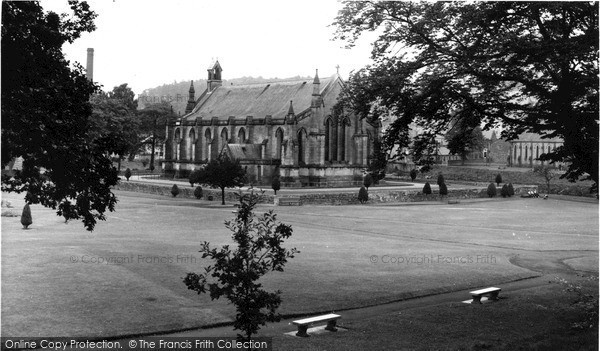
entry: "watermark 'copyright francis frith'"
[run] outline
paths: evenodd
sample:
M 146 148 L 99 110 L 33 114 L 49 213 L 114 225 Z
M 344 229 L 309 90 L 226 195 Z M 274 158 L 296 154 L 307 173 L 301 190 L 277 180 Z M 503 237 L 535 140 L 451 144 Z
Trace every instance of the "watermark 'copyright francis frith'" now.
M 69 259 L 70 263 L 95 264 L 113 264 L 117 265 L 126 264 L 193 264 L 200 262 L 199 259 L 191 255 L 177 255 L 155 256 L 137 254 L 139 255 L 120 255 L 106 256 L 84 255 L 71 255 Z
M 484 255 L 448 256 L 444 255 L 393 255 L 386 254 L 382 255 L 369 255 L 369 261 L 374 264 L 395 264 L 399 265 L 403 264 L 410 265 L 421 265 L 444 264 L 496 264 L 496 256 L 488 254 Z

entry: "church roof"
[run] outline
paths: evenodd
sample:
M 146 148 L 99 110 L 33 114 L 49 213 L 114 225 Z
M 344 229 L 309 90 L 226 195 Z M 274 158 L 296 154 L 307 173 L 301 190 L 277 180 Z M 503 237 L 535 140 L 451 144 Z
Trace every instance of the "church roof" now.
M 558 137 L 552 138 L 548 138 L 542 139 L 541 135 L 534 133 L 523 133 L 519 135 L 519 137 L 515 141 L 539 142 L 560 142 L 564 141 L 562 139 Z
M 290 101 L 293 101 L 294 111 L 299 114 L 311 107 L 313 84 L 310 80 L 300 80 L 298 81 L 287 81 L 246 85 L 219 86 L 211 92 L 205 91 L 198 100 L 192 112 L 183 118 L 194 119 L 198 117 L 227 119 L 231 116 L 238 118 L 243 118 L 247 116 L 252 116 L 256 118 L 263 118 L 269 115 L 274 118 L 284 118 L 288 113 L 290 106 Z M 320 79 L 320 91 L 322 95 L 326 94 L 339 76 L 335 76 Z

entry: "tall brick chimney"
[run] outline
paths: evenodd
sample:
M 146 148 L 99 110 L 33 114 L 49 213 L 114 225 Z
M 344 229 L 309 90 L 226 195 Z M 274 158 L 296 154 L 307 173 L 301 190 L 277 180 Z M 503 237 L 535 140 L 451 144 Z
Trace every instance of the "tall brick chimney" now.
M 93 67 L 94 49 L 92 48 L 88 48 L 87 51 L 87 55 L 86 72 L 86 76 L 88 80 L 93 81 Z

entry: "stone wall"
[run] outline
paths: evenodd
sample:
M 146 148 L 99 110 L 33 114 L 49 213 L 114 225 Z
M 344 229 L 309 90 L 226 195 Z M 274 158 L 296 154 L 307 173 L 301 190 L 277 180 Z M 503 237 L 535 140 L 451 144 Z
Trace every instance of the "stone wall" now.
M 369 203 L 394 203 L 411 202 L 434 201 L 441 201 L 440 196 L 435 189 L 432 194 L 425 196 L 420 189 L 401 190 L 378 190 L 378 188 L 371 188 L 369 192 Z M 289 194 L 278 195 L 279 198 L 286 197 L 298 197 L 303 205 L 313 204 L 320 205 L 341 205 L 358 204 L 358 187 L 355 191 L 333 192 L 313 192 L 297 195 L 287 195 Z M 161 185 L 132 181 L 128 182 L 122 181 L 114 188 L 118 190 L 132 191 L 172 197 L 171 190 L 172 186 L 166 185 Z M 487 192 L 486 188 L 473 188 L 471 189 L 449 189 L 449 194 L 443 199 L 458 199 L 481 198 L 487 197 Z M 220 189 L 203 188 L 203 200 L 206 200 L 211 194 L 213 197 L 213 201 L 221 201 L 221 193 Z M 195 188 L 178 185 L 180 193 L 177 197 L 190 198 L 194 198 L 193 192 Z M 537 186 L 515 186 L 515 197 L 532 190 L 537 190 Z M 225 190 L 225 200 L 228 202 L 237 202 L 237 195 L 239 193 L 232 190 Z M 274 196 L 269 194 L 262 194 L 260 203 L 274 204 Z M 498 189 L 498 197 L 500 192 Z

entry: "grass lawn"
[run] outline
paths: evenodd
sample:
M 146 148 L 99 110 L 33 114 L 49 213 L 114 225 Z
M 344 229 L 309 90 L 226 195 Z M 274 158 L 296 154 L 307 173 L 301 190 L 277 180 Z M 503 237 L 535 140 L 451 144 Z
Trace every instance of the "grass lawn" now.
M 278 219 L 293 226 L 294 234 L 285 246 L 297 248 L 302 252 L 286 266 L 285 272 L 272 274 L 264 280 L 265 287 L 283 290 L 281 314 L 292 315 L 334 311 L 395 301 L 411 297 L 491 285 L 540 275 L 540 273 L 512 263 L 518 257 L 524 261 L 530 257 L 551 256 L 557 250 L 572 250 L 573 254 L 565 264 L 598 272 L 598 204 L 534 199 L 497 200 L 451 205 L 377 206 L 321 206 L 277 207 Z M 119 202 L 116 212 L 108 214 L 108 220 L 98 224 L 94 233 L 87 233 L 79 221 L 66 223 L 51 210 L 32 205 L 33 223 L 29 230 L 22 230 L 18 217 L 2 217 L 2 336 L 114 336 L 186 329 L 232 321 L 234 309 L 223 301 L 214 301 L 186 289 L 181 279 L 190 271 L 199 271 L 210 262 L 201 259 L 197 251 L 200 243 L 206 240 L 215 245 L 231 244 L 230 233 L 222 223 L 233 217 L 232 206 L 219 207 L 207 202 L 122 192 L 118 192 Z M 16 208 L 22 205 L 14 194 L 3 194 L 3 198 L 12 200 Z M 262 204 L 256 211 L 260 213 L 274 207 Z M 364 321 L 366 327 L 375 322 Z

